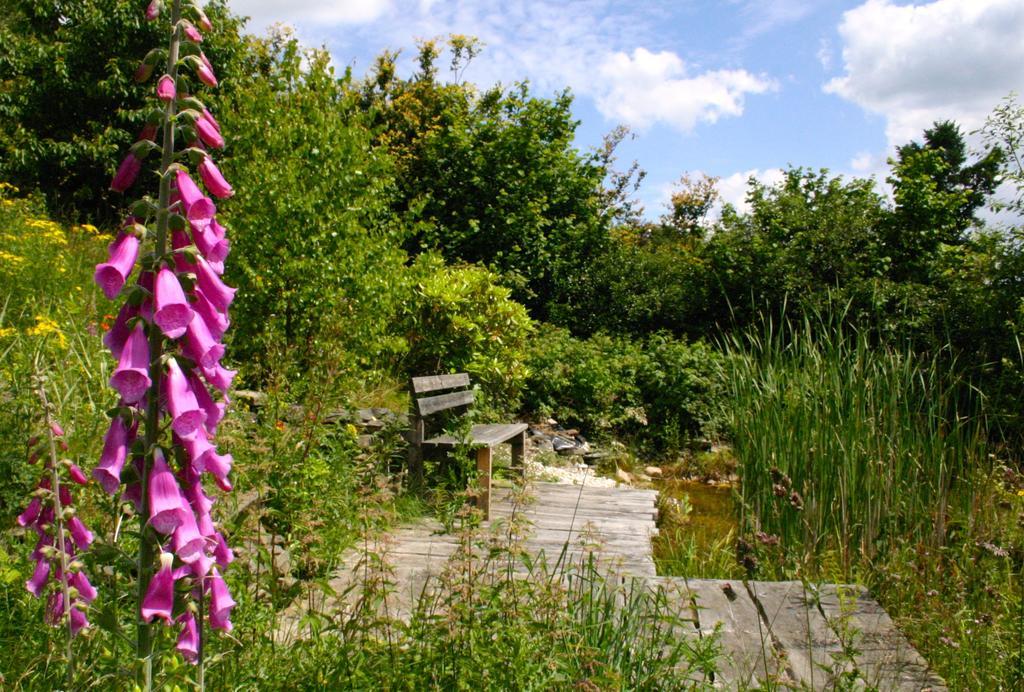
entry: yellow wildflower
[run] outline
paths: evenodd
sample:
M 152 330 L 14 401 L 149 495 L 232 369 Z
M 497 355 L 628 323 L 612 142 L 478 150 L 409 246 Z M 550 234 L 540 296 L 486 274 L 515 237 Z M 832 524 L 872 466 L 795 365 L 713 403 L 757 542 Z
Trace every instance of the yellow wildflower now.
M 12 327 L 4 327 L 0 329 L 0 338 L 6 338 L 14 335 L 18 331 Z
M 26 263 L 26 258 L 1 250 L 0 251 L 0 263 L 11 265 L 14 268 L 19 268 Z
M 26 330 L 26 334 L 30 336 L 46 336 L 52 334 L 56 336 L 62 348 L 67 347 L 67 341 L 65 336 L 56 322 L 50 318 L 42 315 L 36 315 L 36 325 Z

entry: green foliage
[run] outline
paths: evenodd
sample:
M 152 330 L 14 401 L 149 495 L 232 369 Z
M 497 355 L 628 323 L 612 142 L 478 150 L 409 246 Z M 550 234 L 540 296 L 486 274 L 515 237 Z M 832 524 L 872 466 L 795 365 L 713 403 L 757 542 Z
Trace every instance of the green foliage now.
M 510 290 L 497 284 L 498 277 L 484 268 L 471 265 L 449 267 L 435 254 L 420 255 L 411 269 L 413 288 L 410 297 L 404 302 L 401 315 L 402 327 L 409 350 L 403 367 L 410 376 L 450 372 L 468 372 L 474 382 L 479 383 L 493 405 L 506 410 L 516 410 L 527 375 L 525 351 L 534 326 L 523 306 L 510 299 Z
M 294 38 L 281 34 L 253 44 L 247 69 L 254 77 L 226 100 L 222 119 L 226 132 L 232 133 L 231 156 L 222 166 L 239 193 L 223 206 L 231 223 L 233 249 L 227 278 L 240 289 L 233 311 L 232 350 L 259 381 L 267 376 L 264 353 L 284 353 L 299 372 L 315 366 L 332 378 L 361 367 L 386 365 L 405 347 L 387 332 L 405 292 L 402 284 L 404 256 L 384 215 L 392 189 L 387 157 L 370 148 L 370 138 L 347 77 L 336 78 L 325 51 L 303 51 Z
M 989 466 L 984 430 L 972 391 L 958 378 L 956 367 L 935 359 L 926 361 L 904 350 L 872 345 L 865 333 L 844 329 L 841 315 L 809 315 L 801 322 L 764 323 L 763 329 L 727 341 L 726 377 L 729 432 L 740 463 L 743 530 L 776 534 L 791 554 L 813 556 L 832 548 L 840 554 L 844 577 L 861 556 L 869 560 L 888 551 L 899 539 L 939 546 L 948 541 L 947 508 L 970 501 L 970 475 Z
M 719 395 L 715 372 L 720 357 L 703 343 L 688 344 L 664 334 L 654 334 L 645 343 L 599 334 L 584 340 L 572 337 L 566 329 L 546 325 L 531 343 L 529 362 L 530 376 L 525 391 L 525 408 L 543 416 L 553 416 L 564 424 L 580 428 L 585 434 L 600 437 L 623 435 L 632 437 L 649 451 L 667 453 L 677 451 L 690 439 L 712 425 Z
M 143 110 L 145 96 L 154 88 L 153 83 L 136 84 L 132 74 L 149 49 L 160 42 L 155 24 L 145 22 L 141 3 L 124 0 L 86 0 L 78 2 L 41 2 L 37 0 L 12 0 L 0 12 L 0 114 L 0 177 L 26 190 L 37 189 L 46 195 L 50 210 L 62 217 L 110 223 L 122 199 L 108 190 L 109 182 L 124 151 L 135 140 L 147 116 Z M 217 37 L 204 48 L 218 66 L 220 76 L 229 86 L 235 73 L 220 59 L 237 49 L 239 21 L 231 16 L 218 1 L 207 10 L 217 27 Z
M 534 317 L 544 319 L 551 304 L 564 301 L 567 290 L 585 275 L 590 259 L 598 255 L 607 238 L 607 221 L 602 184 L 606 171 L 599 153 L 581 154 L 573 146 L 576 123 L 571 114 L 571 98 L 567 92 L 548 100 L 531 95 L 525 83 L 510 88 L 494 87 L 479 95 L 471 84 L 440 84 L 433 64 L 440 52 L 434 41 L 421 44 L 419 72 L 407 80 L 395 78 L 394 56 L 383 55 L 365 87 L 365 97 L 381 131 L 378 139 L 395 155 L 400 195 L 395 209 L 417 223 L 407 246 L 414 252 L 438 249 L 447 260 L 483 263 L 503 275 L 505 281 L 515 287 L 515 298 L 529 307 Z M 465 65 L 457 55 L 453 69 L 457 71 Z

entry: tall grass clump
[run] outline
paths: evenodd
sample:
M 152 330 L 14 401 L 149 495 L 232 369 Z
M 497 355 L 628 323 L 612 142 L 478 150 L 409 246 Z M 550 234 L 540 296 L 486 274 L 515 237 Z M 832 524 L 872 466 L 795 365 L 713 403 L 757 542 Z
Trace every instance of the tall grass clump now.
M 838 557 L 840 571 L 848 578 L 858 558 L 873 559 L 898 540 L 940 547 L 945 541 L 954 504 L 966 509 L 972 500 L 969 477 L 989 464 L 978 394 L 957 374 L 955 360 L 945 353 L 925 358 L 899 347 L 873 342 L 868 333 L 848 326 L 840 310 L 777 323 L 765 318 L 760 327 L 725 342 L 729 425 L 741 469 L 741 527 L 750 534 L 777 536 L 792 556 L 799 549 L 804 564 L 825 553 Z

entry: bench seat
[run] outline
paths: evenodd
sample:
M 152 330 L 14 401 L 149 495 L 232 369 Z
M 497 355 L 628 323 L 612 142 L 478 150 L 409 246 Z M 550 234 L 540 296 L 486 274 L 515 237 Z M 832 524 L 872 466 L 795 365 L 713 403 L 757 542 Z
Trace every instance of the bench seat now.
M 521 434 L 527 430 L 528 424 L 522 423 L 518 424 L 484 424 L 472 426 L 467 440 L 461 441 L 453 436 L 445 434 L 439 435 L 422 441 L 422 446 L 443 447 L 455 447 L 461 444 L 467 444 L 472 447 L 491 446 L 506 442 Z

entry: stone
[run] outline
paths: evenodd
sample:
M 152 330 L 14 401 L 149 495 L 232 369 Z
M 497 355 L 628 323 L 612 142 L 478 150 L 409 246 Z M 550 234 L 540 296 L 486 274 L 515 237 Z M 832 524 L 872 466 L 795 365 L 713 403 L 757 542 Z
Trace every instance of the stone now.
M 616 470 L 615 476 L 616 480 L 622 483 L 627 484 L 632 484 L 633 480 L 634 480 L 632 474 L 625 470 L 620 468 Z
M 663 472 L 661 468 L 656 466 L 647 466 L 644 470 L 645 474 L 653 478 L 659 478 L 663 477 Z

